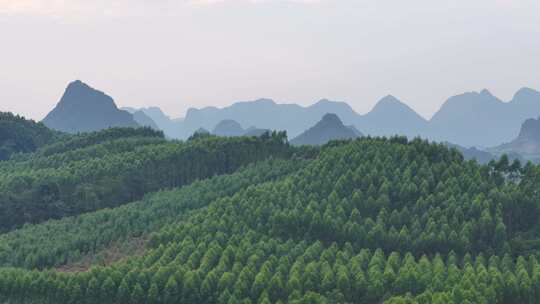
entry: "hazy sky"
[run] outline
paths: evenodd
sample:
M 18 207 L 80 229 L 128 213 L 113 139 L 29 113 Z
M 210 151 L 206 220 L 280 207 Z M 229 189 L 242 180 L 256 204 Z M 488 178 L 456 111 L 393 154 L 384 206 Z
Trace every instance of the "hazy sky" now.
M 40 120 L 58 101 L 68 82 L 80 79 L 112 96 L 120 106 L 159 106 L 173 116 L 182 116 L 189 107 L 222 106 L 238 101 L 267 97 L 281 103 L 294 102 L 307 105 L 323 98 L 346 101 L 359 113 L 365 113 L 383 96 L 392 93 L 428 119 L 449 96 L 468 91 L 477 91 L 486 88 L 504 100 L 510 99 L 515 91 L 524 86 L 540 89 L 540 0 L 454 0 L 450 1 L 324 0 L 15 0 L 0 0 L 0 111 L 12 111 Z

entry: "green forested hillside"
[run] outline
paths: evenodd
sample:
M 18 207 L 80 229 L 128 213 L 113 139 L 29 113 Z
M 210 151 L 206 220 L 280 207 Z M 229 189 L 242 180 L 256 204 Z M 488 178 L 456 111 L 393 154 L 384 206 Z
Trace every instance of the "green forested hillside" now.
M 34 151 L 40 147 L 50 143 L 59 135 L 56 132 L 49 129 L 41 123 L 37 123 L 31 120 L 27 120 L 23 117 L 15 115 L 9 112 L 0 112 L 0 161 L 6 160 L 16 153 L 25 153 Z
M 263 162 L 234 173 L 194 183 L 177 190 L 155 193 L 138 202 L 81 216 L 25 227 L 0 237 L 0 296 L 7 303 L 383 303 L 536 303 L 540 294 L 539 234 L 540 196 L 540 169 L 532 165 L 508 164 L 507 157 L 484 166 L 466 160 L 455 150 L 420 140 L 364 138 L 359 140 L 332 142 L 317 151 L 311 150 L 282 153 L 288 160 Z M 96 266 L 85 272 L 63 273 L 52 269 L 41 271 L 31 269 L 57 266 L 107 246 L 110 242 L 136 236 L 150 233 L 147 252 L 106 266 Z M 205 146 L 220 140 L 213 138 L 201 138 L 201 142 L 185 144 Z M 223 139 L 223 145 L 252 139 Z M 300 159 L 301 155 L 310 155 L 311 160 Z
M 0 235 L 0 266 L 12 266 L 29 268 L 44 268 L 63 265 L 75 261 L 83 255 L 94 253 L 113 242 L 139 236 L 157 231 L 166 224 L 170 224 L 184 219 L 189 212 L 206 206 L 218 198 L 231 195 L 244 188 L 279 178 L 299 168 L 305 164 L 305 160 L 295 159 L 290 161 L 280 160 L 270 160 L 248 166 L 233 174 L 218 176 L 206 180 L 195 182 L 188 186 L 172 190 L 162 191 L 147 196 L 143 200 L 112 209 L 105 209 L 95 212 L 48 222 L 36 225 L 30 225 L 6 234 Z
M 74 135 L 68 134 L 64 134 L 52 142 L 40 148 L 33 153 L 28 153 L 18 154 L 9 161 L 0 163 L 0 171 L 5 173 L 16 172 L 31 170 L 57 168 L 76 161 L 82 161 L 94 158 L 102 158 L 109 154 L 114 154 L 129 151 L 141 146 L 166 143 L 162 132 L 153 130 L 148 128 L 111 128 L 99 132 L 83 133 Z
M 99 144 L 112 142 L 112 141 L 120 139 L 137 138 L 156 138 L 163 139 L 164 135 L 162 131 L 157 131 L 148 127 L 134 128 L 123 128 L 118 127 L 114 128 L 110 128 L 99 131 L 87 133 L 80 133 L 75 135 L 65 136 L 60 140 L 39 149 L 37 155 L 42 156 L 49 156 L 53 154 L 58 154 L 68 152 Z M 25 156 L 36 157 L 33 155 L 28 155 Z
M 244 165 L 271 157 L 282 157 L 290 153 L 283 133 L 263 138 L 240 138 L 227 140 L 215 137 L 208 137 L 185 142 L 168 142 L 163 139 L 163 134 L 149 129 L 109 129 L 101 132 L 66 138 L 33 154 L 0 164 L 0 231 L 18 227 L 25 223 L 36 223 L 52 218 L 59 218 L 119 205 L 140 199 L 146 193 L 162 189 L 176 187 L 218 174 L 229 173 Z

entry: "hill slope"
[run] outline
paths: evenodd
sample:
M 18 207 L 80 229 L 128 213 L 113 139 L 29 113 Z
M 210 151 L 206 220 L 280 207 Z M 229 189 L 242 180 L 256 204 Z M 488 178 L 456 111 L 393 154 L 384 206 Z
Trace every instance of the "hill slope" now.
M 278 160 L 274 159 L 253 164 L 241 169 L 234 173 L 218 176 L 176 189 L 162 191 L 148 195 L 143 200 L 112 209 L 105 209 L 95 212 L 34 225 L 28 225 L 23 228 L 0 236 L 0 266 L 25 267 L 30 269 L 35 268 L 41 269 L 61 266 L 80 261 L 82 257 L 95 254 L 115 242 L 125 241 L 132 237 L 139 237 L 144 234 L 152 233 L 189 215 L 189 212 L 206 207 L 213 201 L 221 197 L 230 196 L 250 186 L 280 178 L 295 171 L 306 164 L 302 159 L 288 160 Z
M 23 117 L 14 115 L 11 113 L 0 112 L 0 161 L 9 159 L 13 153 L 26 153 L 34 151 L 40 147 L 53 142 L 55 138 L 57 138 L 59 134 L 49 129 L 41 123 L 37 123 L 31 120 L 27 120 Z
M 130 113 L 126 111 L 119 110 L 111 97 L 90 87 L 82 82 L 78 80 L 69 84 L 64 93 L 60 101 L 52 111 L 43 119 L 43 123 L 50 128 L 61 131 L 72 133 L 96 131 L 112 127 L 139 127 Z
M 279 158 L 290 153 L 283 134 L 274 134 L 267 138 L 228 138 L 208 137 L 185 142 L 168 142 L 163 139 L 163 133 L 146 128 L 109 129 L 66 139 L 26 158 L 0 163 L 0 231 L 10 230 L 21 226 L 25 223 L 34 223 L 120 205 L 142 198 L 146 193 L 188 184 L 198 179 L 231 172 L 244 165 L 270 157 Z
M 529 166 L 512 172 L 501 166 L 487 167 L 464 161 L 460 154 L 443 146 L 416 140 L 410 142 L 403 138 L 379 139 L 364 138 L 350 142 L 335 142 L 321 148 L 316 158 L 268 179 L 258 177 L 251 187 L 237 186 L 231 193 L 222 190 L 255 177 L 248 174 L 232 183 L 224 177 L 195 185 L 192 191 L 157 194 L 145 213 L 136 211 L 141 204 L 119 208 L 117 213 L 81 216 L 84 234 L 106 239 L 109 233 L 99 233 L 103 223 L 114 236 L 156 227 L 145 253 L 108 266 L 94 267 L 85 272 L 69 274 L 11 268 L 0 268 L 1 298 L 7 302 L 67 303 L 85 301 L 91 303 L 283 303 L 535 303 L 540 285 L 540 265 L 535 255 L 539 252 L 537 219 L 539 215 L 537 181 L 540 175 L 539 167 Z M 38 231 L 40 246 L 26 245 L 15 234 L 0 239 L 0 257 L 11 257 L 15 251 L 31 257 L 33 250 L 41 256 L 57 256 L 76 250 L 79 240 L 66 223 L 49 223 L 30 227 L 21 238 L 31 240 L 30 228 Z M 47 234 L 58 234 L 68 229 L 64 250 L 58 238 L 48 239 Z M 154 226 L 159 213 L 166 216 L 165 226 Z M 92 242 L 93 238 L 82 238 L 81 248 Z M 112 229 L 115 217 L 119 218 L 118 230 Z M 50 247 L 56 249 L 52 255 L 41 249 Z M 264 166 L 258 174 L 263 174 L 270 166 Z M 221 194 L 212 198 L 213 189 Z
M 337 115 L 333 114 L 325 114 L 319 122 L 295 138 L 290 141 L 292 145 L 322 145 L 332 140 L 345 139 L 354 139 L 362 136 L 362 134 L 353 127 L 348 127 L 344 125 Z

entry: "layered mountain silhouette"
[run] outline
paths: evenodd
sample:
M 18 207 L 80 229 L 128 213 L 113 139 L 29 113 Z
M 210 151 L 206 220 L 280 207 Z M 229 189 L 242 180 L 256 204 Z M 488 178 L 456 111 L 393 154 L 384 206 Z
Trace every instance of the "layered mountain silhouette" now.
M 242 135 L 245 136 L 254 136 L 258 137 L 263 135 L 263 134 L 271 132 L 271 131 L 267 129 L 263 129 L 254 127 L 249 127 L 251 128 L 246 129 L 244 134 Z
M 161 130 L 158 126 L 147 114 L 140 110 L 139 110 L 132 113 L 134 119 L 140 126 L 149 127 L 155 130 Z
M 322 100 L 311 106 L 305 107 L 295 104 L 278 104 L 269 99 L 260 99 L 253 101 L 239 102 L 225 108 L 208 107 L 200 109 L 189 109 L 182 123 L 182 128 L 187 131 L 183 133 L 190 134 L 200 127 L 211 129 L 218 123 L 224 120 L 233 120 L 244 126 L 255 126 L 256 128 L 268 130 L 286 130 L 290 138 L 294 137 L 316 123 L 325 114 L 329 112 L 335 113 L 344 119 L 347 124 L 352 124 L 357 115 L 347 103 Z
M 218 123 L 214 128 L 212 132 L 213 135 L 226 137 L 243 136 L 260 136 L 269 131 L 270 130 L 252 127 L 245 129 L 237 122 L 231 119 L 227 119 Z M 198 130 L 205 130 L 203 127 Z
M 269 99 L 241 102 L 222 108 L 211 107 L 189 110 L 181 126 L 189 134 L 201 126 L 210 129 L 222 120 L 231 119 L 243 125 L 250 125 L 266 129 L 282 129 L 287 131 L 290 138 L 293 138 L 314 124 L 326 113 L 336 113 L 346 125 L 353 125 L 367 135 L 380 136 L 405 135 L 409 137 L 420 136 L 441 142 L 450 142 L 465 147 L 485 147 L 496 146 L 503 142 L 508 142 L 517 136 L 521 122 L 528 118 L 540 116 L 540 93 L 527 87 L 519 90 L 509 102 L 503 102 L 486 90 L 466 93 L 449 98 L 431 120 L 426 120 L 407 105 L 391 95 L 385 97 L 378 102 L 371 111 L 363 115 L 357 114 L 347 103 L 323 100 L 305 108 L 295 104 L 278 104 Z
M 341 120 L 336 114 L 329 113 L 324 115 L 320 121 L 297 137 L 289 141 L 293 145 L 322 145 L 332 140 L 345 139 L 353 139 L 363 136 L 360 132 L 353 127 L 345 126 Z
M 72 133 L 95 131 L 111 127 L 137 127 L 139 126 L 135 121 L 132 114 L 126 111 L 120 110 L 116 105 L 111 97 L 100 91 L 94 89 L 82 82 L 78 80 L 69 84 L 57 106 L 44 118 L 43 123 L 50 128 L 61 131 Z
M 168 138 L 186 138 L 190 133 L 186 131 L 184 134 L 184 129 L 182 126 L 182 119 L 172 119 L 168 116 L 158 107 L 150 107 L 137 109 L 128 107 L 124 107 L 123 109 L 131 113 L 135 113 L 140 111 L 150 118 L 156 124 L 159 129 L 163 131 Z
M 486 90 L 458 95 L 450 98 L 432 118 L 424 135 L 429 138 L 439 141 L 447 141 L 465 146 L 474 146 L 489 147 L 498 145 L 504 142 L 508 142 L 517 136 L 521 124 L 525 119 L 540 116 L 540 92 L 527 88 L 519 89 L 510 102 L 503 102 Z
M 428 121 L 418 114 L 408 106 L 393 96 L 389 95 L 379 101 L 371 111 L 364 115 L 361 115 L 355 120 L 354 125 L 367 134 L 374 136 L 381 136 L 404 135 L 411 138 L 421 135 L 427 129 Z
M 479 163 L 481 164 L 485 164 L 492 160 L 497 158 L 498 157 L 489 152 L 479 149 L 475 147 L 468 148 L 464 147 L 454 144 L 446 142 L 445 145 L 449 146 L 448 147 L 457 149 L 463 156 L 465 160 L 475 160 Z
M 512 141 L 490 149 L 489 151 L 498 155 L 512 153 L 517 153 L 524 157 L 527 160 L 531 160 L 537 162 L 540 160 L 540 117 L 537 119 L 527 119 L 522 125 L 518 137 Z
M 220 122 L 216 125 L 212 132 L 214 135 L 227 137 L 242 136 L 245 132 L 245 131 L 239 123 L 233 120 L 229 119 Z
M 354 126 L 368 134 L 378 136 L 405 135 L 412 137 L 420 135 L 427 125 L 427 121 L 402 102 L 392 96 L 387 96 L 378 102 L 371 112 L 364 115 L 357 114 L 347 103 L 324 99 L 306 108 L 296 104 L 278 104 L 270 99 L 262 99 L 251 101 L 239 102 L 224 108 L 208 107 L 200 109 L 189 109 L 181 127 L 186 129 L 188 134 L 200 127 L 211 129 L 218 122 L 229 119 L 233 120 L 242 125 L 256 126 L 262 130 L 286 130 L 290 138 L 295 137 L 317 122 L 325 113 L 335 113 L 345 124 Z
M 355 112 L 347 103 L 323 99 L 310 106 L 302 106 L 295 104 L 279 104 L 270 99 L 238 102 L 224 108 L 208 107 L 199 109 L 190 108 L 183 119 L 171 119 L 157 107 L 153 107 L 138 109 L 126 108 L 132 115 L 118 109 L 111 98 L 103 93 L 93 89 L 78 80 L 69 85 L 59 104 L 43 121 L 48 126 L 55 129 L 70 132 L 91 131 L 113 126 L 132 126 L 141 125 L 160 128 L 170 138 L 186 139 L 198 129 L 214 130 L 218 124 L 228 122 L 218 128 L 217 133 L 223 136 L 259 135 L 269 130 L 286 130 L 289 138 L 294 138 L 315 124 L 327 113 L 334 113 L 341 119 L 344 125 L 354 126 L 366 135 L 379 136 L 406 135 L 410 138 L 417 136 L 440 142 L 450 142 L 464 148 L 477 147 L 484 149 L 512 141 L 518 135 L 521 123 L 527 119 L 540 116 L 540 92 L 527 88 L 520 89 L 509 102 L 503 102 L 486 90 L 466 93 L 449 98 L 430 120 L 425 119 L 404 103 L 390 95 L 383 98 L 367 113 L 362 115 Z M 240 131 L 241 126 L 254 126 L 248 129 Z M 221 128 L 236 128 L 221 133 Z M 231 121 L 236 122 L 240 127 L 234 125 Z
M 536 119 L 529 119 L 525 121 L 522 125 L 519 136 L 516 140 L 516 142 L 530 143 L 534 143 L 536 145 L 540 145 L 540 118 Z M 523 150 L 526 151 L 528 150 Z

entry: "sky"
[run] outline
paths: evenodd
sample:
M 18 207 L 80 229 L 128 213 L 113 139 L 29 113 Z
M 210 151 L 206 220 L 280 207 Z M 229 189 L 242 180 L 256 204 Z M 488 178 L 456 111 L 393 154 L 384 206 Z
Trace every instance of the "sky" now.
M 271 98 L 277 102 L 309 105 L 323 98 L 348 102 L 359 114 L 369 111 L 379 99 L 390 93 L 429 119 L 448 97 L 470 91 L 479 91 L 486 88 L 506 102 L 521 87 L 540 89 L 540 0 L 463 0 L 443 1 L 421 0 L 398 1 L 380 0 L 47 0 L 0 0 L 0 111 L 11 111 L 39 121 L 56 105 L 69 81 L 79 79 L 113 97 L 119 106 L 159 106 L 172 117 L 182 117 L 189 107 L 226 106 L 238 101 Z

